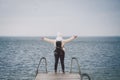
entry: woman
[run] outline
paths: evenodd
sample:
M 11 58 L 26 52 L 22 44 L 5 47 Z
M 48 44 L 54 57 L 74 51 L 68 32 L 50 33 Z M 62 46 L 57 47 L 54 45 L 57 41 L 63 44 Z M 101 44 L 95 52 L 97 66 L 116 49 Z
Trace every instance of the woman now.
M 67 39 L 63 39 L 62 36 L 62 34 L 61 33 L 57 33 L 57 36 L 55 40 L 54 39 L 50 39 L 45 37 L 42 38 L 43 40 L 51 43 L 54 44 L 55 48 L 54 52 L 55 60 L 55 64 L 54 69 L 56 74 L 57 72 L 57 67 L 59 59 L 60 57 L 60 60 L 62 68 L 62 72 L 65 73 L 64 70 L 64 60 L 65 54 L 64 49 L 64 45 L 69 42 L 76 38 L 77 38 L 77 36 L 73 36 Z

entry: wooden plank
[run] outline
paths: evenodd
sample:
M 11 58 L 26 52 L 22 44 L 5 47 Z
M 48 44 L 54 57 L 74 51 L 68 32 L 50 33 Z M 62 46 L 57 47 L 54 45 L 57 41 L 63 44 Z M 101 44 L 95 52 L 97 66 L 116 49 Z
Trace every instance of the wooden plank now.
M 57 74 L 53 73 L 40 73 L 36 76 L 36 80 L 80 80 L 80 75 L 77 73 L 64 73 L 66 74 L 60 73 L 55 73 Z

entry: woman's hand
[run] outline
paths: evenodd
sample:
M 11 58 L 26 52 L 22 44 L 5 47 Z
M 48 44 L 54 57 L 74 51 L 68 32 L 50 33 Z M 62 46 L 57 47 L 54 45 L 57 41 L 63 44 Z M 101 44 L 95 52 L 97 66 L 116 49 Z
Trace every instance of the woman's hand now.
M 44 40 L 44 37 L 41 37 L 42 40 Z
M 74 38 L 77 38 L 77 35 L 74 35 Z

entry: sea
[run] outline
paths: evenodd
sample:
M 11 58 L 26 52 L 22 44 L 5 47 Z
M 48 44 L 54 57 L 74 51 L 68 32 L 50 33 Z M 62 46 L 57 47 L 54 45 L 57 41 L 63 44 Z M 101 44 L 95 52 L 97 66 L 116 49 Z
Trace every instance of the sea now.
M 66 72 L 70 72 L 70 68 L 71 62 L 72 57 L 76 57 L 80 66 L 81 73 L 87 73 L 91 78 L 91 80 L 120 80 L 120 37 L 79 37 L 74 40 L 70 42 L 65 44 L 65 70 Z M 41 40 L 41 37 L 7 37 L 1 36 L 0 39 L 0 80 L 34 80 L 35 78 L 36 72 L 40 59 L 40 58 L 45 57 L 47 61 L 47 66 L 48 72 L 54 72 L 54 48 L 53 44 Z M 79 72 L 77 64 L 75 61 L 73 61 L 74 63 L 72 67 L 73 74 L 75 72 Z M 38 72 L 44 72 L 45 70 L 45 65 L 44 61 L 42 61 L 40 66 L 38 70 L 40 71 Z M 58 72 L 61 72 L 61 66 L 59 61 L 58 68 Z M 48 36 L 48 38 L 55 39 L 54 35 L 53 37 Z M 64 39 L 67 39 L 69 37 L 64 37 Z

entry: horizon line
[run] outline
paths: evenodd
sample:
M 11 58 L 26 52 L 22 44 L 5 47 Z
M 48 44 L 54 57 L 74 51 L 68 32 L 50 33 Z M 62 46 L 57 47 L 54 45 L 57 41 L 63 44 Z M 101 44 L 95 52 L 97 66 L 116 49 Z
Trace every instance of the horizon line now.
M 9 35 L 0 35 L 0 37 L 56 37 L 54 36 L 48 35 L 44 36 L 40 35 L 41 36 L 34 36 L 26 35 L 22 36 L 24 35 L 20 36 L 21 35 L 17 36 L 19 35 L 14 36 L 12 35 L 13 36 Z M 120 35 L 86 35 L 88 36 L 80 35 L 76 35 L 79 37 L 120 37 Z M 67 36 L 62 36 L 65 37 L 70 37 L 70 35 L 65 35 Z M 73 36 L 72 34 L 71 36 Z

